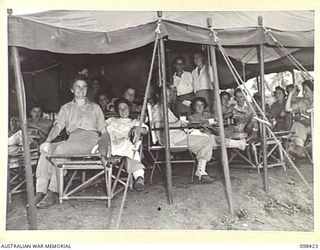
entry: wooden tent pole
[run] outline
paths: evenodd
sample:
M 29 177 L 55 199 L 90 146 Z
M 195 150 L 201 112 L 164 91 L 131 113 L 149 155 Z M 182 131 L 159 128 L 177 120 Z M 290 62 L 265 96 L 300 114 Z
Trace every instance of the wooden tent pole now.
M 27 128 L 26 109 L 25 111 L 24 97 L 25 93 L 23 91 L 23 80 L 20 65 L 20 61 L 19 52 L 17 47 L 11 47 L 12 59 L 14 71 L 15 79 L 15 85 L 17 93 L 17 97 L 19 112 L 20 123 L 22 134 L 23 151 L 25 170 L 27 190 L 27 198 L 29 206 L 29 215 L 28 220 L 29 218 L 30 229 L 34 230 L 37 229 L 36 220 L 36 216 L 34 200 L 34 190 L 32 172 L 30 152 L 29 145 L 29 141 Z
M 170 205 L 173 204 L 172 187 L 172 170 L 170 156 L 170 148 L 169 127 L 168 114 L 167 95 L 166 76 L 165 55 L 165 49 L 164 40 L 162 37 L 160 40 L 160 55 L 162 82 L 162 87 L 163 105 L 164 123 L 165 145 L 165 154 L 166 166 L 167 188 L 167 192 L 168 202 Z M 158 10 L 158 17 L 161 18 L 162 16 L 162 12 Z
M 256 76 L 257 88 L 259 96 L 260 94 L 261 96 L 260 87 L 260 81 L 258 76 Z
M 294 85 L 296 81 L 295 80 L 294 69 L 293 69 L 290 71 L 292 75 L 292 82 Z
M 208 75 L 212 76 L 210 80 L 213 82 L 213 86 L 215 98 L 215 109 L 218 115 L 219 134 L 220 138 L 221 156 L 222 163 L 224 174 L 226 186 L 227 196 L 230 212 L 231 215 L 233 215 L 233 210 L 232 193 L 230 176 L 228 160 L 227 152 L 226 147 L 223 120 L 219 90 L 219 83 L 217 65 L 216 57 L 216 53 L 214 45 L 209 45 L 210 54 L 212 65 L 212 75 L 210 74 Z M 212 26 L 212 18 L 207 18 L 208 27 L 211 28 Z
M 265 113 L 265 83 L 264 76 L 265 72 L 264 67 L 264 45 L 260 43 L 259 48 L 259 54 L 260 74 L 260 85 L 262 112 Z M 266 134 L 266 129 L 265 124 L 262 124 L 261 139 L 261 145 L 263 153 L 263 158 L 264 178 L 264 188 L 266 193 L 270 192 L 269 191 L 268 184 L 268 176 L 267 155 Z M 263 17 L 259 15 L 258 20 L 258 24 L 261 28 L 263 25 Z

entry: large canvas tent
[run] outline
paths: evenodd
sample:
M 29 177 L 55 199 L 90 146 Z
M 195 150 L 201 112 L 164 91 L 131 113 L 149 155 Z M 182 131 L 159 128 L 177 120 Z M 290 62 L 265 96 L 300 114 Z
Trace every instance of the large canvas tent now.
M 31 51 L 47 51 L 55 53 L 72 54 L 112 54 L 135 49 L 145 46 L 155 41 L 156 37 L 156 31 L 160 31 L 160 38 L 166 37 L 169 41 L 211 45 L 217 44 L 212 37 L 212 32 L 207 26 L 207 18 L 212 18 L 212 26 L 220 42 L 239 70 L 246 69 L 244 73 L 246 78 L 259 75 L 260 69 L 258 58 L 258 47 L 264 45 L 264 66 L 266 73 L 277 72 L 294 68 L 294 64 L 280 53 L 274 40 L 270 38 L 269 33 L 282 45 L 307 69 L 313 69 L 314 28 L 314 11 L 252 11 L 248 12 L 238 11 L 192 12 L 163 12 L 160 20 L 156 12 L 150 11 L 139 12 L 81 11 L 51 11 L 34 14 L 14 16 L 8 15 L 8 42 L 10 47 L 17 48 L 25 48 Z M 223 87 L 234 86 L 234 81 L 225 64 L 218 56 L 218 69 L 219 81 Z M 258 25 L 258 16 L 263 16 L 263 27 Z M 16 52 L 14 57 L 16 66 L 18 58 Z M 17 79 L 19 79 L 17 67 L 15 69 Z
M 113 11 L 82 11 L 50 11 L 34 14 L 15 16 L 9 16 L 9 46 L 23 47 L 34 50 L 43 50 L 52 52 L 72 54 L 110 54 L 129 50 L 141 47 L 154 41 L 155 37 L 154 33 L 158 20 L 156 12 L 144 11 L 139 12 Z M 257 17 L 262 16 L 264 20 L 264 26 L 269 29 L 278 41 L 283 45 L 290 48 L 290 52 L 295 53 L 302 63 L 309 67 L 313 65 L 312 55 L 314 44 L 314 11 L 216 11 L 214 12 L 164 12 L 162 18 L 160 29 L 162 38 L 167 36 L 169 40 L 203 44 L 210 44 L 214 42 L 209 37 L 210 32 L 206 23 L 206 18 L 210 17 L 213 21 L 213 26 L 222 44 L 227 50 L 228 54 L 237 60 L 247 64 L 256 64 L 258 59 L 254 55 L 255 50 L 251 47 L 261 44 L 268 46 L 265 50 L 265 63 L 273 61 L 272 66 L 277 60 L 276 67 L 271 67 L 274 71 L 278 65 L 284 64 L 281 56 L 271 47 L 275 43 L 258 26 Z M 266 67 L 267 72 L 270 67 Z
M 86 60 L 94 63 L 98 62 L 106 67 L 105 71 L 111 87 L 116 85 L 118 89 L 113 91 L 118 95 L 120 90 L 129 83 L 135 86 L 139 94 L 143 92 L 147 77 L 147 73 L 151 55 L 151 46 L 147 46 L 154 41 L 158 18 L 156 12 L 147 11 L 135 12 L 121 11 L 61 11 L 50 11 L 27 15 L 9 16 L 9 46 L 15 46 L 25 48 L 20 51 L 22 70 L 29 72 L 49 66 L 57 62 L 61 63 L 60 68 L 39 74 L 32 78 L 33 74 L 25 75 L 25 82 L 34 82 L 39 88 L 45 80 L 48 86 L 52 83 L 49 88 L 42 87 L 38 92 L 49 95 L 55 94 L 56 98 L 52 98 L 52 102 L 48 101 L 48 111 L 57 111 L 59 105 L 65 102 L 64 97 L 60 97 L 60 104 L 57 90 L 62 96 L 68 92 L 66 88 L 59 88 L 52 86 L 54 82 L 64 81 L 69 77 L 66 70 L 82 60 Z M 193 48 L 200 48 L 202 44 L 212 44 L 213 40 L 209 37 L 210 31 L 207 27 L 206 18 L 211 17 L 213 21 L 213 26 L 222 44 L 238 70 L 247 79 L 259 75 L 258 52 L 258 44 L 264 44 L 264 53 L 265 73 L 279 72 L 292 69 L 294 65 L 280 52 L 265 31 L 258 26 L 257 17 L 261 15 L 264 19 L 264 25 L 281 44 L 287 47 L 294 57 L 307 69 L 313 70 L 314 42 L 314 11 L 225 11 L 201 12 L 163 12 L 160 29 L 162 37 L 169 38 L 166 46 L 169 51 L 167 60 L 172 59 L 175 54 L 191 55 Z M 235 87 L 235 81 L 222 57 L 218 53 L 218 72 L 221 89 Z

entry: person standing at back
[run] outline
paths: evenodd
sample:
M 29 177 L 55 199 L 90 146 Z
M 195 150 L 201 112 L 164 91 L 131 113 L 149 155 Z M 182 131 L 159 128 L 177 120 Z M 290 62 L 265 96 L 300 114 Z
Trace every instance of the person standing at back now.
M 177 91 L 177 97 L 176 110 L 179 115 L 191 112 L 190 107 L 191 101 L 194 96 L 193 82 L 192 75 L 191 73 L 184 70 L 185 64 L 185 58 L 183 57 L 176 57 L 174 60 L 174 66 L 176 70 L 176 71 L 173 76 L 173 85 L 176 87 Z
M 196 96 L 199 97 L 204 97 L 207 101 L 209 105 L 208 108 L 210 112 L 214 113 L 214 100 L 213 85 L 211 81 L 210 80 L 209 70 L 211 70 L 209 66 L 205 64 L 205 56 L 201 53 L 195 53 L 193 58 L 195 63 L 196 67 L 192 72 L 193 84 L 194 91 Z

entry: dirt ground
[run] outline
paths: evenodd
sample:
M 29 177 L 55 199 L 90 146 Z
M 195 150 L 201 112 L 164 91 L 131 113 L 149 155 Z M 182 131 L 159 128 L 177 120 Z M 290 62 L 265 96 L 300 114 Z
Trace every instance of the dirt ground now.
M 149 183 L 150 170 L 146 169 L 146 190 L 141 192 L 129 191 L 123 212 L 120 229 L 169 229 L 192 230 L 202 229 L 211 230 L 246 230 L 269 231 L 300 231 L 309 232 L 314 230 L 314 212 L 313 195 L 302 181 L 293 168 L 288 168 L 286 172 L 280 167 L 269 169 L 269 194 L 265 193 L 263 187 L 263 175 L 252 169 L 230 168 L 233 197 L 234 215 L 230 215 L 225 189 L 222 168 L 219 164 L 210 164 L 207 169 L 210 175 L 214 176 L 216 180 L 213 184 L 190 184 L 191 166 L 173 165 L 173 205 L 168 205 L 164 181 L 156 171 L 153 185 Z M 121 201 L 120 195 L 113 199 L 111 208 L 106 208 L 106 201 L 82 201 L 74 200 L 55 205 L 47 209 L 38 209 L 36 213 L 38 229 L 43 230 L 103 230 L 114 229 Z M 8 205 L 6 229 L 11 230 L 25 230 L 29 228 L 25 206 L 26 193 L 13 195 L 12 203 Z M 313 166 L 305 160 L 296 161 L 297 166 L 310 185 L 313 186 Z M 102 187 L 95 187 L 97 192 L 102 192 Z

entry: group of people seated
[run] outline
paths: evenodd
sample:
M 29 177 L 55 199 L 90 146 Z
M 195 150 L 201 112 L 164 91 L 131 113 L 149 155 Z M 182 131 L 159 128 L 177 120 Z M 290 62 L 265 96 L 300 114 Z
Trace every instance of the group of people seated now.
M 117 97 L 110 99 L 109 100 L 107 94 L 106 94 L 102 92 L 98 93 L 98 98 L 97 102 L 101 108 L 106 118 L 108 115 L 112 115 L 116 112 L 115 109 L 115 102 L 118 98 Z M 134 87 L 127 85 L 124 89 L 122 96 L 122 98 L 126 99 L 129 102 L 131 106 L 131 112 L 136 113 L 142 112 L 141 111 L 141 105 L 136 104 L 136 91 Z
M 194 63 L 197 67 L 191 72 L 185 71 L 186 59 L 181 56 L 174 58 L 174 64 L 175 72 L 173 76 L 172 92 L 175 93 L 174 104 L 170 105 L 177 116 L 184 114 L 190 114 L 189 117 L 191 123 L 202 121 L 205 125 L 209 119 L 217 118 L 214 109 L 213 87 L 210 79 L 211 67 L 206 64 L 206 57 L 201 53 L 195 53 L 193 57 Z M 277 86 L 274 92 L 275 101 L 270 107 L 266 104 L 266 114 L 268 118 L 273 125 L 273 131 L 292 131 L 293 135 L 291 139 L 293 146 L 289 148 L 289 152 L 295 156 L 301 157 L 305 156 L 304 146 L 307 137 L 310 132 L 310 115 L 309 111 L 313 109 L 313 82 L 309 80 L 305 80 L 302 84 L 303 90 L 303 97 L 298 97 L 300 89 L 294 84 L 290 84 L 284 88 Z M 223 117 L 225 120 L 232 121 L 232 125 L 225 128 L 225 133 L 227 138 L 241 138 L 246 137 L 248 142 L 257 138 L 259 131 L 259 125 L 257 120 L 253 119 L 254 115 L 253 109 L 260 115 L 258 110 L 254 105 L 252 110 L 246 101 L 244 92 L 239 88 L 234 91 L 234 100 L 230 101 L 232 97 L 229 92 L 224 91 L 220 93 Z M 254 98 L 261 108 L 261 96 L 255 93 Z M 198 111 L 203 109 L 204 107 L 205 111 Z
M 212 182 L 215 180 L 210 177 L 206 171 L 206 165 L 208 161 L 210 161 L 214 149 L 218 147 L 220 143 L 220 137 L 206 131 L 194 130 L 190 133 L 186 132 L 183 127 L 187 125 L 187 123 L 176 116 L 170 108 L 168 108 L 168 115 L 169 127 L 174 128 L 169 130 L 170 146 L 183 146 L 187 145 L 190 151 L 195 154 L 198 164 L 195 174 L 201 182 Z M 163 108 L 161 102 L 157 102 L 152 108 L 152 118 L 155 128 L 164 128 L 164 119 Z M 198 102 L 203 103 L 202 107 L 196 107 L 197 113 L 201 119 L 206 117 L 207 112 L 204 111 L 204 108 L 207 104 L 205 98 L 201 97 L 197 97 L 192 100 L 196 103 L 193 106 L 199 105 Z M 246 146 L 246 143 L 244 139 L 238 140 L 226 139 L 226 147 L 238 148 L 244 150 Z M 163 131 L 159 130 L 157 132 L 157 138 L 160 144 L 164 146 L 164 136 Z M 173 99 L 173 93 L 169 87 L 167 90 L 167 103 L 170 105 Z M 200 123 L 204 120 L 197 119 Z
M 289 147 L 289 153 L 294 156 L 301 157 L 305 157 L 305 152 L 304 148 L 307 137 L 311 132 L 311 112 L 313 112 L 313 90 L 314 84 L 309 80 L 302 81 L 303 93 L 302 97 L 298 97 L 300 91 L 298 86 L 294 84 L 287 85 L 285 89 L 279 86 L 275 87 L 274 96 L 275 100 L 270 107 L 267 103 L 266 105 L 265 114 L 272 126 L 273 132 L 287 131 L 293 134 L 290 139 L 292 146 Z M 234 98 L 228 91 L 222 91 L 220 94 L 222 113 L 224 121 L 229 124 L 225 128 L 225 134 L 226 138 L 237 139 L 246 138 L 247 143 L 257 140 L 259 137 L 259 125 L 258 120 L 254 119 L 254 113 L 262 117 L 258 108 L 252 102 L 249 106 L 245 97 L 245 92 L 239 88 L 234 90 Z M 189 111 L 187 113 L 187 118 L 190 123 L 199 123 L 203 125 L 206 131 L 215 134 L 215 129 L 210 126 L 210 120 L 217 121 L 217 114 L 210 111 L 208 103 L 206 99 L 202 97 L 194 97 L 190 99 Z M 261 109 L 261 97 L 258 93 L 252 96 Z M 177 108 L 177 105 L 172 106 Z M 172 99 L 175 100 L 174 96 Z
M 88 81 L 86 72 L 80 72 L 75 77 L 70 87 L 73 96 L 73 100 L 63 105 L 58 113 L 54 122 L 43 119 L 41 108 L 34 106 L 31 111 L 31 117 L 28 121 L 28 128 L 34 128 L 38 130 L 36 139 L 31 139 L 32 143 L 37 143 L 41 153 L 37 166 L 36 175 L 36 190 L 35 203 L 37 208 L 46 208 L 58 202 L 58 191 L 55 167 L 45 158 L 49 154 L 90 154 L 95 145 L 99 144 L 99 151 L 104 161 L 112 155 L 125 156 L 127 172 L 132 173 L 135 181 L 134 188 L 139 191 L 144 190 L 144 168 L 137 147 L 140 135 L 148 133 L 148 126 L 135 119 L 130 118 L 132 113 L 141 111 L 141 107 L 134 104 L 135 94 L 135 89 L 131 87 L 126 88 L 122 96 L 109 102 L 106 95 L 99 93 L 98 88 L 91 88 L 88 94 Z M 211 159 L 213 150 L 219 147 L 221 139 L 215 125 L 217 118 L 213 108 L 212 84 L 207 85 L 206 81 L 210 81 L 208 77 L 208 71 L 203 71 L 205 66 L 203 55 L 197 54 L 193 57 L 197 67 L 191 74 L 182 70 L 185 62 L 182 57 L 175 59 L 176 70 L 173 85 L 167 88 L 167 93 L 169 127 L 181 127 L 181 129 L 169 130 L 170 142 L 172 146 L 188 145 L 190 151 L 196 155 L 197 167 L 195 174 L 201 182 L 211 182 L 215 180 L 207 174 L 206 168 L 207 162 Z M 283 88 L 277 87 L 275 93 L 276 100 L 267 114 L 270 119 L 275 119 L 276 123 L 274 129 L 280 130 L 289 128 L 295 132 L 293 139 L 294 145 L 294 152 L 298 154 L 299 148 L 303 146 L 310 128 L 310 120 L 306 119 L 289 121 L 290 112 L 304 112 L 313 107 L 313 83 L 305 80 L 302 84 L 304 92 L 303 98 L 296 97 L 297 87 L 287 87 L 288 98 Z M 245 100 L 244 92 L 240 89 L 236 89 L 234 93 L 235 103 L 231 103 L 231 94 L 225 91 L 221 93 L 221 106 L 224 119 L 233 119 L 234 121 L 231 125 L 226 127 L 226 139 L 225 143 L 228 148 L 236 148 L 244 150 L 248 142 L 257 136 L 260 124 L 253 118 L 254 112 Z M 161 96 L 153 102 L 152 116 L 155 127 L 164 128 L 164 117 Z M 172 107 L 178 107 L 182 105 L 189 108 L 187 122 L 200 125 L 200 128 L 188 132 L 182 128 L 187 125 L 185 120 L 179 118 L 180 108 L 177 113 Z M 69 138 L 63 141 L 53 142 L 65 128 Z M 157 130 L 158 143 L 164 144 L 163 130 Z M 105 118 L 105 113 L 111 110 L 116 113 L 116 117 Z M 189 83 L 193 79 L 192 89 Z
M 119 97 L 110 97 L 110 88 L 108 92 L 101 86 L 100 82 L 100 78 L 96 76 L 89 79 L 89 70 L 87 65 L 81 65 L 77 71 L 78 74 L 86 76 L 88 80 L 87 97 L 89 101 L 97 103 L 101 108 L 105 117 L 108 117 L 116 115 L 115 106 L 115 102 Z M 132 85 L 127 85 L 123 88 L 121 96 L 127 100 L 131 103 L 131 113 L 139 113 L 141 110 L 141 106 L 138 102 L 136 95 L 136 90 Z
M 55 167 L 49 162 L 46 156 L 49 154 L 83 154 L 90 153 L 95 145 L 99 144 L 99 150 L 104 160 L 111 155 L 125 156 L 127 161 L 126 168 L 127 172 L 131 172 L 135 180 L 134 188 L 139 191 L 144 189 L 144 168 L 141 163 L 139 153 L 134 147 L 139 135 L 147 133 L 147 126 L 143 125 L 139 126 L 139 121 L 130 119 L 131 104 L 128 100 L 122 97 L 117 99 L 114 104 L 115 111 L 118 116 L 110 118 L 106 120 L 100 106 L 94 102 L 90 101 L 87 95 L 88 82 L 86 75 L 77 75 L 74 80 L 70 88 L 74 96 L 73 100 L 62 106 L 45 141 L 40 146 L 40 150 L 41 154 L 38 163 L 36 173 L 36 194 L 35 199 L 36 207 L 41 208 L 45 208 L 58 202 L 56 171 Z M 52 143 L 52 142 L 65 127 L 68 136 L 68 140 Z M 132 136 L 134 140 L 130 140 Z

